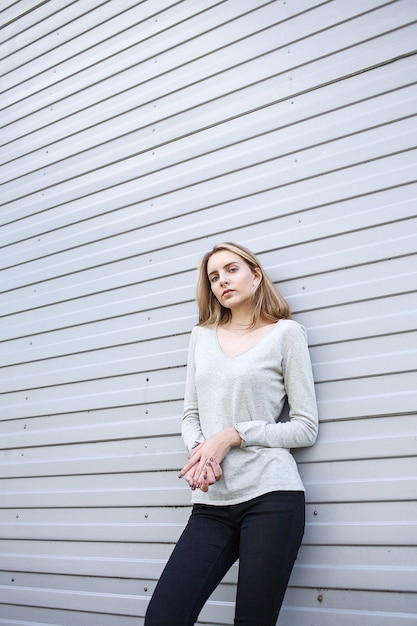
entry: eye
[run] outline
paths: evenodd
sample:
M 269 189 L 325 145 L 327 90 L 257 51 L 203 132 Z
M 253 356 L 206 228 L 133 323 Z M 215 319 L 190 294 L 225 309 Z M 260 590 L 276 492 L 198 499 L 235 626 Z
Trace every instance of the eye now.
M 215 275 L 211 277 L 211 279 L 210 277 L 211 283 L 216 282 L 216 281 L 218 278 L 219 277 Z
M 235 272 L 238 271 L 238 267 L 231 267 L 229 271 L 231 272 Z

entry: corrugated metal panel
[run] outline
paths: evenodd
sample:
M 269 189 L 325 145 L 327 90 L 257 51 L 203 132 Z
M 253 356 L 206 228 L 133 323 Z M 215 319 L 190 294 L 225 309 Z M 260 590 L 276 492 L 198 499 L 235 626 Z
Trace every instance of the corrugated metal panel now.
M 24 0 L 2 4 L 1 125 L 1 286 L 0 625 L 127 626 L 140 624 L 155 582 L 188 516 L 189 492 L 175 476 L 185 457 L 179 433 L 188 334 L 195 321 L 193 294 L 196 265 L 203 251 L 219 240 L 237 240 L 255 249 L 293 308 L 295 318 L 308 327 L 322 424 L 318 445 L 296 454 L 307 489 L 308 528 L 279 622 L 283 626 L 393 626 L 417 623 L 416 511 L 416 218 L 416 3 L 412 0 L 205 1 L 135 0 L 37 2 Z M 232 568 L 199 618 L 206 624 L 232 624 L 236 568 Z

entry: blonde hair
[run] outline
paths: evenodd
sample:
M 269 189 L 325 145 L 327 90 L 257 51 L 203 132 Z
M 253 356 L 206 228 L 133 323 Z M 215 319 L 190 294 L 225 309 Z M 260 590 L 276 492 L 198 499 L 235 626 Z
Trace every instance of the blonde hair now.
M 214 245 L 212 250 L 206 253 L 201 260 L 198 271 L 196 300 L 199 312 L 199 326 L 212 326 L 227 323 L 231 318 L 230 310 L 222 306 L 213 293 L 207 273 L 207 264 L 212 255 L 220 251 L 226 250 L 238 255 L 245 261 L 252 271 L 257 273 L 262 278 L 252 297 L 253 301 L 253 318 L 251 326 L 255 326 L 258 320 L 269 322 L 275 322 L 281 319 L 289 319 L 291 315 L 290 306 L 277 290 L 266 274 L 256 256 L 248 249 L 238 244 L 230 242 Z

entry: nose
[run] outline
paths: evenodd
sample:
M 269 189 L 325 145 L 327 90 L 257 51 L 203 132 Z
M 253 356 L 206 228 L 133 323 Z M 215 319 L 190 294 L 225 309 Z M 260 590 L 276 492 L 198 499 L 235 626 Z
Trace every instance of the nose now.
M 228 283 L 228 282 L 227 278 L 223 275 L 224 276 L 220 276 L 220 281 L 219 281 L 221 286 L 227 285 Z

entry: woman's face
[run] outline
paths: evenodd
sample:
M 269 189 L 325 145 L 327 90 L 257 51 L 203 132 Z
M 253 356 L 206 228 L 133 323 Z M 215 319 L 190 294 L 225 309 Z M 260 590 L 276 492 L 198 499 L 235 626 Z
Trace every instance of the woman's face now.
M 253 294 L 260 281 L 258 273 L 253 271 L 243 258 L 238 255 L 227 250 L 222 250 L 213 254 L 210 258 L 207 264 L 207 272 L 213 294 L 224 308 L 234 309 L 248 305 Z

